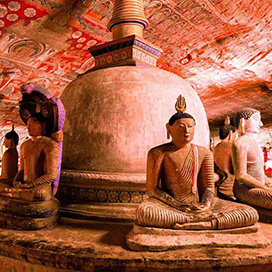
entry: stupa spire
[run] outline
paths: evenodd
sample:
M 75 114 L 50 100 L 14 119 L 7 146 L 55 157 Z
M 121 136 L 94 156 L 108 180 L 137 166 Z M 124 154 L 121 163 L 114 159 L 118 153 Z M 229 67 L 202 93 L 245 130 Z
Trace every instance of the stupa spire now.
M 144 13 L 143 0 L 115 0 L 113 10 L 113 14 L 111 19 L 108 24 L 108 28 L 113 34 L 113 40 L 117 40 L 128 36 L 135 35 L 139 37 L 143 37 L 143 31 L 148 25 L 148 21 Z

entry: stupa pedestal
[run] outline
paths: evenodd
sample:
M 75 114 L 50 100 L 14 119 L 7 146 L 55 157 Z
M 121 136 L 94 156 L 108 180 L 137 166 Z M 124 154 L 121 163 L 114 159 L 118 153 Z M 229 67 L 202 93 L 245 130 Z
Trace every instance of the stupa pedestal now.
M 209 143 L 209 130 L 205 110 L 196 92 L 185 80 L 174 74 L 156 68 L 156 61 L 162 51 L 137 36 L 133 35 L 116 41 L 90 48 L 90 52 L 95 58 L 96 66 L 69 84 L 62 94 L 61 99 L 66 109 L 67 118 L 64 128 L 64 142 L 62 170 L 59 192 L 62 215 L 80 218 L 116 220 L 133 220 L 135 208 L 145 197 L 145 176 L 147 152 L 152 147 L 163 143 L 166 139 L 166 130 L 165 125 L 174 110 L 171 105 L 175 105 L 176 97 L 180 94 L 185 97 L 188 105 L 188 110 L 196 119 L 195 143 L 208 147 Z

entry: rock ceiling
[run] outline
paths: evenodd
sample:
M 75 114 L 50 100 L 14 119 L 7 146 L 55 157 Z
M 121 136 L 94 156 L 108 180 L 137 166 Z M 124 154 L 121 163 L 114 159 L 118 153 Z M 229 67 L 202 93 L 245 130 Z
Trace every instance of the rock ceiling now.
M 165 52 L 158 62 L 158 67 L 173 72 L 187 79 L 197 91 L 205 106 L 210 123 L 214 126 L 220 124 L 226 113 L 231 115 L 238 109 L 246 106 L 258 108 L 262 111 L 265 125 L 272 125 L 272 77 L 271 73 L 272 57 L 272 0 L 144 0 L 145 13 L 150 23 L 144 34 L 144 38 L 159 47 Z M 55 95 L 61 94 L 67 84 L 79 74 L 93 67 L 94 61 L 87 49 L 92 46 L 112 40 L 111 34 L 106 26 L 111 16 L 113 5 L 112 0 L 0 0 L 0 73 L 0 126 L 8 126 L 11 120 L 19 125 L 21 122 L 18 116 L 18 102 L 21 97 L 19 91 L 20 86 L 24 83 L 32 81 L 42 84 Z

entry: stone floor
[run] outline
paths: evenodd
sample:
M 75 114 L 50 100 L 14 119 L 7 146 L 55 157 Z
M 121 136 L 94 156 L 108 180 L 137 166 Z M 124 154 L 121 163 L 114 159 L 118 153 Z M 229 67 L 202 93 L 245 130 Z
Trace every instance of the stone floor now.
M 247 272 L 258 271 L 272 271 L 272 246 L 268 248 L 264 249 L 203 248 L 197 249 L 184 249 L 162 252 L 134 252 L 128 249 L 125 243 L 125 235 L 132 229 L 132 224 L 94 222 L 63 218 L 57 228 L 40 231 L 29 231 L 25 232 L 1 229 L 0 234 L 0 272 L 53 272 L 57 271 L 61 272 L 82 271 L 126 271 L 130 272 L 157 271 L 155 272 L 180 271 L 184 272 L 191 271 L 218 271 L 235 272 L 243 271 Z M 260 223 L 262 233 L 272 240 L 272 225 L 264 223 Z

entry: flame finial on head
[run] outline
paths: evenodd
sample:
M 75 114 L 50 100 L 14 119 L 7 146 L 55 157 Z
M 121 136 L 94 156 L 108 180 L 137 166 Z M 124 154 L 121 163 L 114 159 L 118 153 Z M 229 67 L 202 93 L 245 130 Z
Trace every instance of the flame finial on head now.
M 184 97 L 181 95 L 179 95 L 176 102 L 175 107 L 175 108 L 177 112 L 185 112 L 186 110 L 186 106 L 187 106 L 186 104 L 185 97 Z
M 224 122 L 225 125 L 230 125 L 230 120 L 229 116 L 226 116 Z

